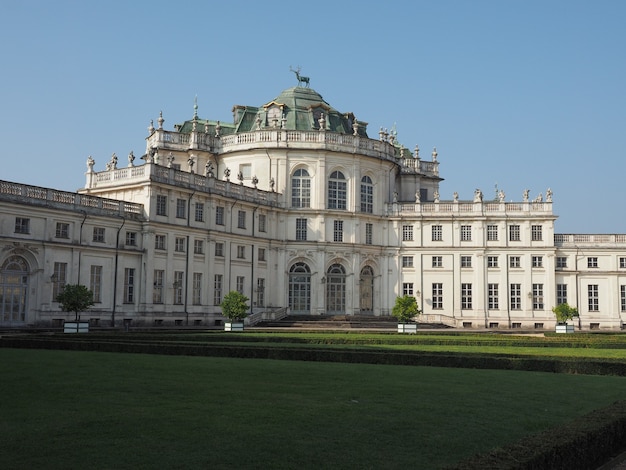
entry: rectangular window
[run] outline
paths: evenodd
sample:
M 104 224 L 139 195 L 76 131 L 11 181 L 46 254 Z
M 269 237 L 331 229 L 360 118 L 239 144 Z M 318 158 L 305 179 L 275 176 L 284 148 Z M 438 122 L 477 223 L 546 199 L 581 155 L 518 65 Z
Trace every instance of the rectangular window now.
M 128 246 L 137 246 L 137 232 L 133 232 L 127 231 L 126 233 L 126 237 L 125 244 Z
M 194 242 L 194 254 L 203 254 L 204 252 L 204 240 L 195 239 Z
M 366 223 L 365 226 L 365 244 L 370 245 L 374 244 L 373 243 L 373 224 L 371 223 Z
M 15 220 L 15 233 L 27 234 L 30 233 L 30 218 L 16 217 Z
M 411 225 L 403 225 L 402 228 L 402 237 L 403 241 L 412 241 L 413 239 L 413 226 Z
M 412 296 L 413 296 L 414 288 L 414 284 L 412 283 L 403 283 L 403 295 Z
M 215 256 L 218 257 L 223 257 L 224 255 L 224 244 L 220 242 L 216 242 L 215 247 Z
M 265 248 L 259 248 L 258 251 L 258 261 L 266 261 L 266 252 Z
M 521 266 L 521 260 L 520 256 L 510 256 L 509 259 L 509 267 L 512 268 L 520 268 Z
M 487 228 L 487 241 L 498 241 L 498 226 L 496 225 L 488 225 Z
M 441 268 L 442 266 L 442 256 L 432 256 L 432 267 L 435 268 Z
M 622 312 L 626 312 L 626 285 L 621 285 L 620 288 L 620 298 L 621 310 Z
M 196 204 L 195 202 L 195 221 L 199 222 L 203 222 L 204 220 L 204 203 L 197 202 Z
M 183 301 L 184 271 L 174 271 L 174 284 L 173 282 L 174 296 L 173 303 L 178 305 L 182 305 Z
M 241 177 L 242 175 L 242 179 L 246 179 L 247 180 L 251 179 L 251 164 L 240 164 L 239 167 L 239 172 Z
M 587 264 L 588 268 L 597 268 L 598 266 L 598 258 L 596 257 L 588 257 L 587 260 Z
M 183 237 L 176 237 L 175 240 L 175 251 L 178 252 L 185 252 L 185 238 Z
M 514 283 L 510 285 L 510 308 L 513 310 L 521 310 L 521 284 Z
M 237 258 L 240 259 L 245 259 L 245 246 L 240 245 L 238 246 L 237 247 Z
M 509 228 L 509 241 L 519 241 L 521 240 L 520 229 L 520 225 L 510 225 Z
M 470 256 L 461 256 L 461 267 L 464 268 L 471 268 L 472 264 L 472 257 Z
M 531 240 L 534 241 L 542 241 L 542 226 L 540 225 L 532 225 L 531 228 Z
M 166 216 L 167 214 L 167 196 L 163 195 L 157 195 L 156 204 L 156 213 L 157 215 Z
M 192 297 L 192 301 L 193 305 L 201 305 L 201 295 L 202 277 L 202 273 L 193 273 L 192 288 L 193 288 Z
M 176 200 L 176 217 L 178 218 L 182 218 L 182 219 L 186 218 L 186 209 L 187 201 L 184 199 L 180 199 L 180 198 Z
M 105 241 L 105 228 L 103 227 L 94 227 L 93 230 L 93 242 L 104 243 Z
M 531 259 L 532 259 L 532 267 L 535 268 L 539 268 L 543 267 L 543 256 L 533 255 Z
M 402 267 L 405 268 L 412 268 L 414 267 L 413 260 L 413 256 L 402 256 Z
M 337 220 L 334 221 L 334 225 L 333 238 L 334 242 L 343 242 L 343 221 Z
M 135 272 L 135 268 L 125 268 L 124 273 L 124 303 L 134 303 Z
M 532 286 L 533 309 L 534 310 L 544 310 L 543 293 L 543 284 L 535 284 L 535 282 Z
M 443 283 L 432 283 L 432 305 L 433 309 L 443 309 Z
M 565 284 L 557 284 L 556 287 L 556 299 L 557 305 L 563 304 L 568 302 L 567 297 L 567 285 Z
M 594 312 L 599 311 L 599 286 L 590 284 L 588 287 L 588 308 L 590 312 Z
M 237 276 L 236 279 L 236 290 L 241 294 L 245 293 L 244 292 L 244 287 L 245 277 L 243 276 Z
M 442 225 L 433 225 L 431 229 L 431 233 L 432 241 L 442 241 Z
M 257 303 L 256 301 L 257 307 L 264 307 L 265 303 L 265 279 L 263 278 L 258 278 L 257 281 Z
M 259 232 L 266 232 L 266 215 L 264 214 L 259 214 L 258 218 Z
M 471 228 L 473 228 L 469 225 L 462 225 L 461 228 L 461 241 L 471 241 L 472 237 Z
M 467 310 L 472 308 L 472 283 L 461 283 L 461 308 Z
M 567 257 L 566 257 L 558 256 L 560 257 L 556 257 L 556 268 L 559 269 L 566 268 L 567 266 Z
M 56 238 L 60 238 L 67 239 L 69 238 L 69 223 L 67 223 L 57 222 L 56 227 L 56 235 L 55 233 Z
M 158 304 L 163 304 L 163 299 L 164 279 L 165 271 L 163 270 L 154 270 L 153 289 L 153 303 Z
M 222 293 L 223 275 L 217 273 L 214 277 L 214 295 L 213 304 L 217 306 L 221 304 L 222 298 Z
M 155 249 L 158 250 L 166 250 L 166 236 L 161 234 L 157 234 L 156 236 L 155 234 Z
M 56 301 L 57 296 L 61 293 L 67 281 L 67 263 L 55 262 L 54 265 L 54 271 L 52 277 L 53 284 L 52 287 L 52 297 L 53 301 Z
M 497 268 L 498 266 L 498 256 L 488 256 L 487 259 L 487 267 L 490 268 Z
M 90 268 L 90 279 L 89 288 L 93 294 L 93 299 L 94 303 L 102 303 L 102 273 L 103 267 L 98 265 L 92 265 Z
M 619 267 L 622 269 L 626 268 L 626 257 L 620 257 L 619 260 Z
M 495 283 L 489 283 L 488 286 L 488 308 L 491 310 L 499 310 L 499 284 Z
M 215 221 L 216 225 L 224 225 L 224 207 L 222 206 L 217 206 L 216 208 L 215 217 L 216 217 Z
M 243 229 L 247 228 L 246 227 L 246 211 L 240 210 L 238 212 L 238 228 Z
M 305 218 L 300 218 L 296 219 L 296 240 L 299 241 L 306 241 L 307 239 L 307 219 Z

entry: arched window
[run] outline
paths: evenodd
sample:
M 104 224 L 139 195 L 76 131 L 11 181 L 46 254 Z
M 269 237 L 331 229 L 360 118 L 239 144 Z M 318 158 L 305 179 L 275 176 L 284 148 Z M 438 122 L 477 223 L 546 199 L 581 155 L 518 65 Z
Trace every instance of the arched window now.
M 347 206 L 347 183 L 342 172 L 338 171 L 334 171 L 330 176 L 328 183 L 328 200 L 327 205 L 328 209 L 334 209 L 345 210 Z
M 345 308 L 346 296 L 345 292 L 346 276 L 344 267 L 339 264 L 334 264 L 327 270 L 326 291 L 326 313 L 331 314 L 340 314 L 345 313 Z
M 363 176 L 361 180 L 360 198 L 361 208 L 361 212 L 368 213 L 373 213 L 373 184 L 371 178 L 368 176 Z
M 289 272 L 289 298 L 288 303 L 292 314 L 310 314 L 311 285 L 311 274 L 309 266 L 303 262 L 298 262 L 293 265 Z
M 292 200 L 292 207 L 299 208 L 306 208 L 310 207 L 311 185 L 310 175 L 306 169 L 298 169 L 293 174 L 291 182 Z
M 27 261 L 20 256 L 10 256 L 3 264 L 0 268 L 0 324 L 4 325 L 19 324 L 26 322 L 26 304 L 28 288 L 29 273 L 29 267 Z
M 366 266 L 361 270 L 359 283 L 360 285 L 360 310 L 365 313 L 371 313 L 373 309 L 374 275 L 373 270 L 370 266 Z

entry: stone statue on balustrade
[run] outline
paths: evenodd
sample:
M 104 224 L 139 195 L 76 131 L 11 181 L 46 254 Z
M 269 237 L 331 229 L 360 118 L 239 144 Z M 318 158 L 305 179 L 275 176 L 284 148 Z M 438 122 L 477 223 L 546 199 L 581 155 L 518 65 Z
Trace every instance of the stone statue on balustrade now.
M 435 190 L 433 194 L 435 204 L 440 202 L 440 196 L 439 191 Z
M 480 189 L 476 189 L 474 193 L 474 202 L 482 202 L 483 200 L 483 194 L 481 190 Z
M 228 168 L 227 167 L 224 171 L 225 180 L 228 181 L 230 181 L 229 176 L 230 178 L 231 170 Z
M 133 151 L 131 151 L 128 156 L 128 167 L 132 167 L 134 166 L 134 162 L 135 158 Z
M 214 169 L 213 165 L 211 161 L 207 161 L 206 165 L 205 166 L 205 176 L 212 178 L 214 178 L 214 174 L 213 169 Z
M 504 191 L 503 190 L 499 190 L 498 195 L 498 199 L 500 203 L 504 203 L 505 201 L 506 196 Z
M 553 194 L 551 189 L 549 187 L 546 192 L 546 202 L 552 202 L 552 200 Z
M 458 202 L 459 200 L 459 196 L 458 192 L 455 191 L 453 194 L 453 200 L 454 202 Z
M 88 172 L 91 173 L 93 173 L 93 168 L 95 164 L 95 160 L 91 157 L 93 156 L 88 156 L 87 163 Z
M 529 200 L 529 190 L 527 189 L 526 188 L 523 192 L 523 202 L 528 202 Z

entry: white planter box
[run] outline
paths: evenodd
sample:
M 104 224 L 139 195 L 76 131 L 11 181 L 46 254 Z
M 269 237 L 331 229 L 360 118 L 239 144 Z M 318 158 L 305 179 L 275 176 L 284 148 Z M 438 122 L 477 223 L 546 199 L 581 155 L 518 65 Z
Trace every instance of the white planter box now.
M 226 322 L 224 325 L 224 330 L 227 331 L 236 332 L 240 332 L 244 331 L 244 323 L 242 322 Z
M 556 333 L 574 333 L 575 329 L 574 330 L 574 325 L 566 324 L 557 324 L 555 329 Z
M 398 326 L 398 333 L 417 333 L 417 324 L 415 323 L 409 323 L 405 324 L 403 323 L 399 323 Z

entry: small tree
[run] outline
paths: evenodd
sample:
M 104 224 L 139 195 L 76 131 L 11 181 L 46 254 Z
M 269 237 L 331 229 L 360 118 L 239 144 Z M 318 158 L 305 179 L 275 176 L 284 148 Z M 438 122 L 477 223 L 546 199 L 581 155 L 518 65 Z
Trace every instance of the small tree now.
M 416 300 L 413 296 L 406 295 L 396 298 L 395 304 L 392 310 L 392 315 L 397 318 L 400 323 L 405 323 L 409 322 L 412 318 L 420 314 L 421 312 L 418 307 Z
M 246 303 L 249 299 L 244 295 L 237 291 L 229 291 L 224 297 L 220 305 L 223 316 L 233 321 L 239 321 L 246 317 L 248 313 L 248 307 Z
M 79 313 L 85 311 L 94 304 L 93 297 L 93 292 L 83 285 L 77 284 L 66 284 L 60 294 L 56 297 L 56 301 L 59 302 L 60 306 L 63 311 L 75 313 L 75 320 L 78 321 L 79 317 Z
M 566 303 L 562 303 L 557 306 L 552 308 L 552 310 L 556 317 L 558 323 L 561 324 L 566 323 L 567 321 L 579 316 L 578 310 L 575 308 L 570 306 Z

